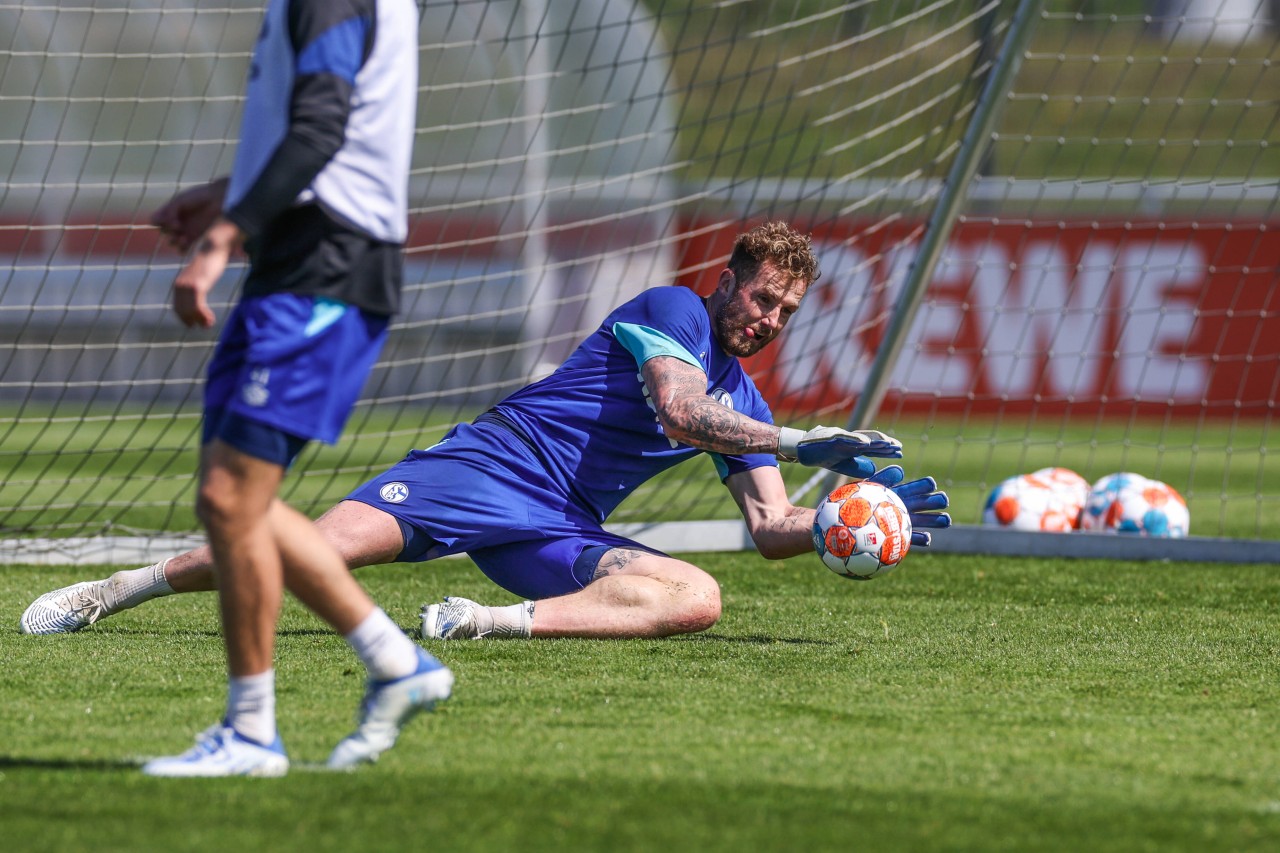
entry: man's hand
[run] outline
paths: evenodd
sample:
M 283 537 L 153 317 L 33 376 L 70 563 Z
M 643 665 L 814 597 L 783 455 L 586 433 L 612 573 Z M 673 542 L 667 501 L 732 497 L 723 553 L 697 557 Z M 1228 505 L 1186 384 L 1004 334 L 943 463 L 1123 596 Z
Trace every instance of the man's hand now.
M 926 547 L 931 543 L 931 533 L 920 528 L 944 529 L 951 526 L 952 520 L 949 514 L 943 511 L 949 507 L 949 499 L 946 493 L 938 490 L 936 482 L 931 476 L 903 483 L 905 475 L 903 468 L 898 465 L 889 465 L 867 478 L 867 482 L 873 482 L 889 488 L 902 500 L 908 511 L 912 527 L 912 546 Z
M 209 328 L 214 324 L 215 317 L 207 302 L 207 296 L 221 276 L 229 261 L 232 251 L 239 245 L 243 236 L 237 226 L 229 220 L 218 218 L 200 239 L 194 252 L 174 281 L 172 297 L 174 311 L 185 326 Z
M 902 443 L 885 433 L 869 429 L 850 432 L 839 428 L 819 426 L 806 432 L 786 427 L 780 428 L 778 457 L 788 461 L 796 461 L 811 467 L 822 467 L 854 478 L 867 478 L 875 473 L 875 464 L 865 457 L 902 458 Z
M 185 253 L 211 226 L 220 215 L 227 188 L 227 178 L 221 178 L 209 183 L 190 188 L 176 195 L 152 214 L 151 223 L 168 237 L 170 245 Z

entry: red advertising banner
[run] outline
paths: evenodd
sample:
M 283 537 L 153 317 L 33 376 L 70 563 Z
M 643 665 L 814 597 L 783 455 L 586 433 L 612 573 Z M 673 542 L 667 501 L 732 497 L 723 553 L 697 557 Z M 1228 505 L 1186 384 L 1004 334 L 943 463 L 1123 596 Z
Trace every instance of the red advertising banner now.
M 1205 225 L 1092 221 L 991 223 L 961 222 L 950 237 L 891 376 L 886 409 L 938 412 L 1059 412 L 1065 414 L 1150 414 L 1262 416 L 1274 410 L 1280 386 L 1280 245 L 1275 224 L 1231 222 Z M 851 224 L 815 230 L 815 244 L 824 273 L 783 335 L 748 366 L 766 396 L 776 407 L 806 412 L 834 408 L 860 394 L 919 243 L 919 223 Z M 704 290 L 716 279 L 705 259 L 725 256 L 733 232 L 719 231 L 685 244 L 682 284 Z

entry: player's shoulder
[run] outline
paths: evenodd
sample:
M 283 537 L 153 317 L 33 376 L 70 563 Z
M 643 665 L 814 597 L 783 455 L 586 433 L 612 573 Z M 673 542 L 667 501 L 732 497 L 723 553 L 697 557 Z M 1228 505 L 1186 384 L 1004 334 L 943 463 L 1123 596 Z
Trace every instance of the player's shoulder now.
M 642 291 L 630 300 L 630 304 L 638 304 L 689 307 L 702 305 L 702 299 L 690 288 L 680 285 L 661 285 Z
M 701 298 L 689 288 L 678 285 L 670 285 L 651 288 L 643 291 L 621 306 L 615 313 L 617 320 L 667 324 L 673 322 L 698 324 L 705 321 L 706 311 Z

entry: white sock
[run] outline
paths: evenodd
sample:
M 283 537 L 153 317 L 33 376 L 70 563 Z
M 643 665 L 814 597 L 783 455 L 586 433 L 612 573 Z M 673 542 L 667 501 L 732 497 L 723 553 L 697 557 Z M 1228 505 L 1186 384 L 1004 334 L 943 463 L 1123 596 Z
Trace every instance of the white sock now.
M 277 736 L 275 714 L 274 669 L 269 669 L 263 673 L 255 675 L 229 678 L 229 685 L 226 724 L 242 736 L 265 745 L 273 744 Z
M 121 571 L 114 574 L 107 579 L 103 588 L 103 598 L 107 614 L 129 609 L 154 598 L 175 593 L 163 574 L 168 561 L 167 559 L 154 565 L 138 569 Z
M 404 677 L 413 673 L 417 668 L 419 659 L 416 645 L 380 608 L 376 608 L 356 628 L 345 637 L 374 680 L 385 681 Z
M 513 605 L 480 607 L 477 613 L 477 621 L 481 636 L 496 638 L 529 638 L 531 634 L 535 602 L 527 600 Z M 487 628 L 479 623 L 485 621 L 486 614 L 492 622 Z

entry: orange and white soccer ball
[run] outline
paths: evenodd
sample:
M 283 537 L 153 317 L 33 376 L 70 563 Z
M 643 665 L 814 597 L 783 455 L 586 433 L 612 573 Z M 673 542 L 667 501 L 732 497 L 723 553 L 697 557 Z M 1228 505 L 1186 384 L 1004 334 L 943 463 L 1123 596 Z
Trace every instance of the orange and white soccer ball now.
M 1047 467 L 1033 472 L 1032 476 L 1049 483 L 1063 502 L 1063 511 L 1071 521 L 1074 529 L 1079 527 L 1081 514 L 1088 499 L 1091 487 L 1088 481 L 1081 475 L 1070 469 L 1062 467 Z
M 854 580 L 866 580 L 891 572 L 905 557 L 910 550 L 912 530 L 908 512 L 902 501 L 890 488 L 866 481 L 841 486 L 830 493 L 817 508 L 812 534 L 815 549 L 825 566 L 837 574 Z
M 1034 473 L 1011 477 L 998 484 L 988 496 L 983 513 L 983 524 L 1025 531 L 1068 532 L 1076 528 L 1088 489 L 1088 483 L 1066 468 L 1046 468 Z
M 1107 531 L 1155 537 L 1182 538 L 1188 535 L 1190 518 L 1187 506 L 1181 495 L 1166 483 L 1129 472 L 1119 472 L 1102 477 L 1092 487 L 1082 518 L 1082 528 L 1086 530 Z

